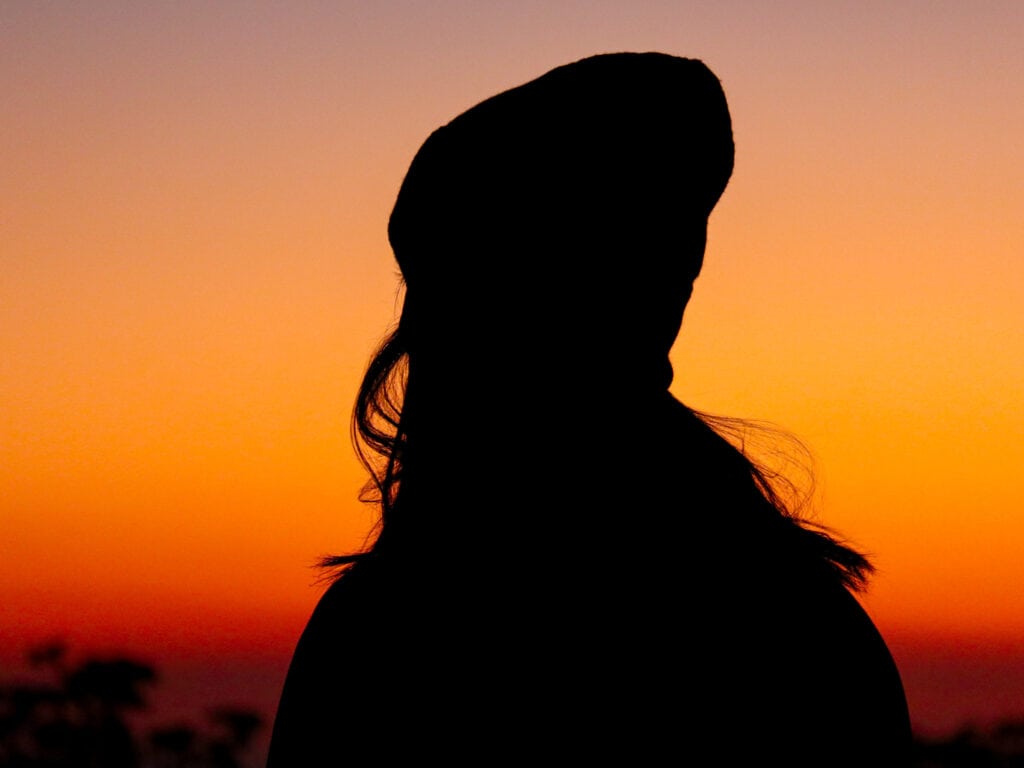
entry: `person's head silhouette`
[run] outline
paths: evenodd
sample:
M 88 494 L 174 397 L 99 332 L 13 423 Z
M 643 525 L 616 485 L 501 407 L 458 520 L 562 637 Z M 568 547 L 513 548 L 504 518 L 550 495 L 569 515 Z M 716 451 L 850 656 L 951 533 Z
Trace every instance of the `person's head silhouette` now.
M 538 79 L 485 100 L 433 133 L 417 153 L 400 190 L 389 224 L 389 237 L 408 289 L 401 327 L 410 355 L 466 351 L 466 337 L 485 337 L 505 365 L 526 378 L 541 372 L 549 381 L 560 373 L 585 376 L 608 387 L 667 386 L 671 375 L 666 358 L 703 257 L 708 216 L 725 187 L 733 166 L 733 142 L 726 100 L 718 80 L 702 62 L 657 53 L 623 53 L 594 56 L 553 70 Z

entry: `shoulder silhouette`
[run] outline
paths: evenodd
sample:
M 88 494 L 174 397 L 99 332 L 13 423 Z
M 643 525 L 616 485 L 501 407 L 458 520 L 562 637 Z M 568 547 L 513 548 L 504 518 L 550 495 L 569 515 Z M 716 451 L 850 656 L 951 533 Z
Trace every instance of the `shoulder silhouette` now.
M 673 372 L 668 357 L 704 258 L 708 219 L 732 174 L 734 151 L 729 111 L 720 82 L 702 62 L 658 53 L 616 53 L 582 59 L 486 100 L 432 133 L 414 158 L 398 194 L 387 231 L 406 286 L 401 319 L 368 366 L 352 421 L 381 517 L 375 541 L 367 551 L 327 559 L 336 574 L 298 643 L 275 720 L 271 767 L 415 756 L 493 762 L 509 759 L 620 760 L 636 764 L 708 754 L 723 763 L 772 758 L 789 765 L 899 765 L 907 760 L 911 737 L 902 685 L 885 643 L 851 592 L 863 586 L 872 567 L 863 556 L 792 514 L 767 476 L 703 417 L 668 394 Z

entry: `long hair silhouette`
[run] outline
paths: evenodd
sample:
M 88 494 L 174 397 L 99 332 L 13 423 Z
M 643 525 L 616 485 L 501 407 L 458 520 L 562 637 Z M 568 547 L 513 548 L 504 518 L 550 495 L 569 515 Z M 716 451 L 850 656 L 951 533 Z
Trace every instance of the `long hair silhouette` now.
M 711 751 L 740 758 L 769 755 L 799 765 L 889 765 L 906 760 L 910 730 L 901 683 L 884 641 L 850 592 L 864 587 L 872 566 L 862 554 L 796 513 L 773 476 L 726 438 L 731 422 L 697 413 L 668 394 L 673 372 L 668 357 L 705 256 L 708 218 L 734 170 L 730 113 L 719 80 L 702 62 L 656 53 L 619 53 L 585 58 L 485 100 L 434 132 L 416 154 L 399 191 L 387 230 L 406 290 L 400 320 L 368 365 L 353 415 L 353 439 L 370 474 L 369 497 L 381 510 L 375 538 L 366 551 L 328 557 L 322 564 L 335 576 L 298 644 L 275 722 L 270 764 L 292 765 L 350 755 L 357 745 L 397 757 L 414 741 L 416 754 L 457 757 L 654 760 Z

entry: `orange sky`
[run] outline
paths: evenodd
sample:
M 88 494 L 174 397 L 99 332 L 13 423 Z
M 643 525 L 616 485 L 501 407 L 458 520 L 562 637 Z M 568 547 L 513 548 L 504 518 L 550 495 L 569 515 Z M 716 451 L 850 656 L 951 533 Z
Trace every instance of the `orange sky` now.
M 881 572 L 865 602 L 906 668 L 928 647 L 1011 655 L 1024 631 L 1024 495 L 1017 480 L 1024 457 L 1024 149 L 1024 10 L 1017 2 L 947 3 L 568 3 L 176 4 L 7 3 L 0 10 L 0 231 L 0 658 L 10 660 L 30 640 L 59 632 L 84 645 L 133 647 L 161 659 L 252 653 L 278 659 L 278 676 L 317 593 L 309 566 L 320 554 L 356 547 L 371 518 L 355 499 L 363 478 L 348 445 L 348 414 L 363 365 L 394 314 L 396 280 L 384 230 L 390 206 L 412 154 L 431 130 L 480 99 L 576 58 L 608 50 L 660 50 L 704 59 L 723 81 L 733 114 L 737 156 L 735 175 L 711 223 L 708 255 L 674 355 L 677 395 L 704 411 L 770 420 L 800 436 L 816 456 L 820 517 L 874 554 Z M 912 707 L 925 714 L 923 683 L 908 684 Z M 1024 713 L 1024 692 L 1000 705 Z

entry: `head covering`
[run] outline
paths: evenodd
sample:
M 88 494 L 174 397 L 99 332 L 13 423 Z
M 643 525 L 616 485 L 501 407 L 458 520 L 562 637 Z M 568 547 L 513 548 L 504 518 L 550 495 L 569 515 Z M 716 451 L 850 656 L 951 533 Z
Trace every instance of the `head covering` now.
M 703 225 L 731 176 L 734 151 L 728 107 L 718 79 L 702 62 L 658 53 L 615 53 L 594 56 L 556 68 L 536 79 L 482 101 L 433 133 L 417 153 L 402 185 L 389 222 L 389 238 L 408 287 L 413 291 L 421 285 L 446 285 L 453 279 L 493 278 L 518 283 L 541 276 L 548 281 L 610 267 L 607 257 L 628 256 L 631 266 L 657 276 L 661 260 L 683 257 L 648 243 L 682 221 L 687 226 Z M 696 277 L 701 263 L 673 264 L 672 273 Z

